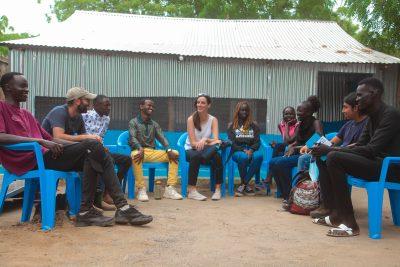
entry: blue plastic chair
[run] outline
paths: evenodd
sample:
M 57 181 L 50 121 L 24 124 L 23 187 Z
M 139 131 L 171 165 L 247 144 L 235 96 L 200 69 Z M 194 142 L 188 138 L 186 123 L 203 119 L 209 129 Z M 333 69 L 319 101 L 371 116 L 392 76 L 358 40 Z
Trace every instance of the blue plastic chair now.
M 269 165 L 269 163 L 272 157 L 273 151 L 270 145 L 269 145 L 262 139 L 261 140 L 260 138 L 261 144 L 260 148 L 263 154 L 263 161 L 260 168 L 260 171 L 256 173 L 255 178 L 255 182 L 256 184 L 260 182 L 260 173 L 262 168 L 267 170 L 266 171 L 267 176 L 268 175 Z M 228 189 L 230 196 L 234 196 L 234 185 L 235 171 L 237 168 L 237 164 L 231 157 L 228 163 Z M 267 196 L 270 192 L 270 188 L 268 184 L 266 190 L 267 192 Z M 230 150 L 227 153 L 229 156 Z
M 348 183 L 350 186 L 354 186 L 366 189 L 368 196 L 368 215 L 369 233 L 369 237 L 373 239 L 381 239 L 382 217 L 383 195 L 385 187 L 388 191 L 390 200 L 393 222 L 396 226 L 400 226 L 400 183 L 386 182 L 389 165 L 393 163 L 400 163 L 400 157 L 386 157 L 383 161 L 379 181 L 373 182 L 350 176 L 348 178 Z
M 179 151 L 179 165 L 181 176 L 181 193 L 183 197 L 186 197 L 187 195 L 188 180 L 189 162 L 186 161 L 186 155 L 184 146 L 188 135 L 187 133 L 183 133 L 180 137 L 177 143 Z M 206 169 L 210 170 L 210 185 L 211 191 L 215 191 L 215 182 L 212 171 L 210 165 L 200 165 L 200 171 Z M 222 197 L 225 197 L 225 183 L 226 169 L 225 171 L 226 166 L 223 166 L 223 180 L 221 186 L 221 193 Z M 226 149 L 221 152 L 222 161 L 224 165 L 226 159 L 227 149 Z
M 154 190 L 155 173 L 156 169 L 164 169 L 168 172 L 168 163 L 160 162 L 143 162 L 143 169 L 147 168 L 149 175 L 149 192 L 153 192 Z M 126 177 L 123 181 L 122 188 L 123 192 L 125 192 L 128 186 L 128 199 L 135 199 L 135 180 L 133 172 L 131 167 L 128 171 Z M 125 131 L 118 137 L 117 144 L 117 149 L 118 153 L 131 156 L 131 149 L 128 144 L 129 136 L 129 131 Z M 156 139 L 156 148 L 162 148 L 162 146 Z
M 48 169 L 44 167 L 43 155 L 41 150 L 41 146 L 36 142 L 29 142 L 3 146 L 3 148 L 18 151 L 34 151 L 38 168 L 21 175 L 13 174 L 6 170 L 4 174 L 2 186 L 0 194 L 0 214 L 2 211 L 8 188 L 11 183 L 17 180 L 25 180 L 23 206 L 21 222 L 29 221 L 34 203 L 35 193 L 40 185 L 42 220 L 42 230 L 50 230 L 54 228 L 55 224 L 55 215 L 56 193 L 59 178 L 64 178 L 66 181 L 66 193 L 71 215 L 75 215 L 79 212 L 81 195 L 81 180 L 76 172 L 66 172 Z

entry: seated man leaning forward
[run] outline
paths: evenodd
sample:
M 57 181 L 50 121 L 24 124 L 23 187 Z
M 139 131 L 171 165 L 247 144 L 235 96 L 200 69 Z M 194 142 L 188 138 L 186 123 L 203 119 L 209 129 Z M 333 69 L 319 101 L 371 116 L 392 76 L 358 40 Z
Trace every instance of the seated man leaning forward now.
M 129 130 L 130 136 L 129 141 L 132 151 L 131 155 L 132 159 L 133 169 L 136 181 L 136 186 L 138 190 L 137 197 L 139 201 L 148 201 L 149 199 L 147 195 L 144 180 L 142 166 L 142 162 L 169 162 L 167 186 L 164 193 L 164 197 L 167 198 L 178 200 L 182 199 L 182 197 L 176 190 L 174 186 L 177 184 L 178 160 L 179 155 L 177 151 L 170 148 L 167 139 L 165 138 L 161 128 L 158 123 L 151 119 L 151 116 L 154 109 L 154 102 L 148 98 L 140 102 L 140 114 L 129 122 Z M 167 150 L 155 150 L 156 146 L 155 142 L 156 138 Z
M 359 227 L 355 219 L 351 198 L 351 194 L 348 188 L 347 179 L 347 175 L 351 175 L 369 181 L 375 181 L 379 180 L 382 163 L 384 157 L 393 156 L 397 157 L 400 156 L 400 112 L 393 107 L 389 106 L 383 102 L 382 97 L 384 89 L 382 84 L 377 78 L 366 78 L 358 83 L 356 100 L 360 113 L 367 115 L 369 119 L 362 133 L 355 146 L 347 147 L 331 147 L 324 145 L 317 146 L 312 149 L 312 154 L 317 157 L 327 155 L 326 163 L 319 159 L 317 159 L 320 180 L 325 182 L 320 184 L 323 195 L 325 208 L 329 210 L 327 215 L 313 220 L 315 224 L 327 225 L 336 227 L 329 230 L 327 236 L 344 237 L 354 236 L 359 234 Z M 392 164 L 389 168 L 386 180 L 398 182 L 400 175 L 400 164 Z
M 22 73 L 11 72 L 3 75 L 0 80 L 0 86 L 3 90 L 5 95 L 5 101 L 0 101 L 0 144 L 11 144 L 23 142 L 38 142 L 42 147 L 45 168 L 66 171 L 79 171 L 84 173 L 82 184 L 82 200 L 80 210 L 76 218 L 76 226 L 87 226 L 91 225 L 104 226 L 111 226 L 114 222 L 122 224 L 143 225 L 152 221 L 152 216 L 147 216 L 142 214 L 132 206 L 128 204 L 120 188 L 111 157 L 106 153 L 103 146 L 97 140 L 89 139 L 84 139 L 80 142 L 73 142 L 51 137 L 40 125 L 30 112 L 19 107 L 21 102 L 26 102 L 28 95 L 28 82 Z M 0 160 L 6 169 L 19 175 L 35 168 L 36 164 L 33 152 L 18 152 L 0 148 Z M 93 207 L 94 195 L 96 190 L 97 178 L 101 174 L 106 188 L 110 194 L 117 208 L 114 218 L 107 217 Z M 81 89 L 81 95 L 69 104 L 77 107 L 95 96 Z M 68 116 L 76 115 L 67 111 Z
M 82 117 L 85 124 L 86 133 L 92 135 L 96 135 L 104 139 L 106 133 L 108 129 L 110 122 L 111 101 L 107 96 L 103 95 L 97 95 L 93 102 L 93 109 L 86 112 L 87 113 L 82 113 Z M 117 174 L 120 184 L 131 166 L 131 160 L 130 156 L 125 155 L 117 153 L 110 153 L 110 154 L 118 168 L 118 172 Z M 113 204 L 108 192 L 104 192 L 103 200 L 101 203 L 99 200 L 102 209 L 108 208 L 107 204 L 108 205 Z M 102 194 L 104 190 L 100 190 L 101 195 Z M 100 199 L 103 196 L 99 195 Z

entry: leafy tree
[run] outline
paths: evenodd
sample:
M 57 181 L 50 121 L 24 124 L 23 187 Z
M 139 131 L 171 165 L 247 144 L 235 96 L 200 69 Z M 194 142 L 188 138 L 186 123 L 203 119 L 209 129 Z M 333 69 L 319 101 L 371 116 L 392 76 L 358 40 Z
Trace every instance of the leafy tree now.
M 348 9 L 348 15 L 352 16 L 362 24 L 362 30 L 357 36 L 360 41 L 370 47 L 383 52 L 397 56 L 400 56 L 400 0 L 346 0 L 345 4 Z
M 262 0 L 149 0 L 110 0 L 106 1 L 100 0 L 55 0 L 55 4 L 52 10 L 55 13 L 58 20 L 62 21 L 68 18 L 76 10 L 84 10 L 99 11 L 139 14 L 187 17 L 209 18 L 232 19 L 239 19 L 276 18 L 290 18 L 293 5 L 293 0 L 272 0 L 268 1 Z
M 17 33 L 13 33 L 14 29 L 13 27 L 9 25 L 8 18 L 5 16 L 1 16 L 0 19 L 0 42 L 9 40 L 25 38 L 30 37 L 30 35 L 26 33 L 19 34 Z M 8 54 L 8 49 L 5 47 L 1 47 L 0 45 L 0 56 L 7 56 Z M 6 32 L 10 32 L 11 33 L 6 33 Z

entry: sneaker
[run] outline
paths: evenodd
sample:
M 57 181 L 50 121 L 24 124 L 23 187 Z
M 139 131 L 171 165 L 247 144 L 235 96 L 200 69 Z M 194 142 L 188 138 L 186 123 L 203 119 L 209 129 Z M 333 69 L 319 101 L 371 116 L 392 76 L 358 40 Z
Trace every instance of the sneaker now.
M 214 193 L 211 198 L 212 200 L 216 201 L 221 199 L 221 193 L 220 189 L 216 189 Z
M 153 219 L 153 217 L 149 215 L 145 215 L 140 212 L 133 206 L 129 205 L 129 208 L 125 210 L 119 209 L 118 208 L 115 214 L 115 222 L 118 224 L 126 224 L 128 223 L 132 225 L 142 225 L 150 223 Z
M 188 197 L 190 199 L 201 201 L 204 201 L 208 198 L 198 192 L 197 190 L 193 190 L 189 192 Z
M 235 193 L 235 196 L 240 197 L 244 195 L 244 192 L 245 186 L 246 185 L 242 184 L 238 186 Z
M 254 191 L 250 185 L 246 185 L 244 192 L 245 195 L 250 196 L 255 196 L 255 192 Z
M 114 225 L 114 218 L 104 216 L 102 212 L 92 207 L 86 212 L 82 214 L 83 213 L 78 213 L 76 216 L 76 221 L 75 226 L 79 227 L 90 226 L 99 226 L 103 227 L 110 226 Z
M 115 211 L 116 209 L 117 208 L 113 205 L 111 205 L 105 202 L 106 201 L 102 201 L 99 203 L 98 204 L 96 200 L 93 204 L 95 208 L 101 211 Z
M 137 199 L 142 202 L 146 202 L 149 201 L 149 198 L 147 194 L 146 189 L 145 187 L 141 188 L 140 188 L 137 193 Z
M 165 191 L 163 195 L 164 198 L 172 199 L 177 200 L 181 200 L 182 198 L 181 194 L 179 194 L 173 186 L 167 186 L 165 189 Z

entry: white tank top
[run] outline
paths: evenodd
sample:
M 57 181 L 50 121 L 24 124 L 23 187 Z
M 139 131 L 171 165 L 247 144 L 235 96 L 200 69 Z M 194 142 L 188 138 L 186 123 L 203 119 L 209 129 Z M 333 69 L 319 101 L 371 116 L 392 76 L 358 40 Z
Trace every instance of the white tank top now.
M 210 138 L 212 134 L 212 122 L 214 118 L 213 116 L 209 114 L 208 116 L 208 120 L 203 124 L 201 124 L 201 131 L 195 128 L 195 136 L 197 142 L 203 138 Z M 185 145 L 185 150 L 193 149 L 192 148 L 190 142 L 189 136 L 188 134 Z

